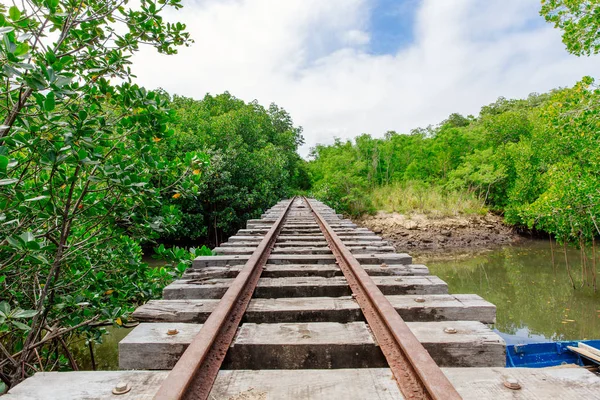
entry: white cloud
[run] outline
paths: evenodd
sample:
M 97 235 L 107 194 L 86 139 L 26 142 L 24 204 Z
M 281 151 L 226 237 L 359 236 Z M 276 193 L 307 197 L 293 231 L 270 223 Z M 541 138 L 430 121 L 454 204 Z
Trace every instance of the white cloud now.
M 360 30 L 351 30 L 344 32 L 343 36 L 345 40 L 344 41 L 347 45 L 352 46 L 359 46 L 368 44 L 370 41 L 370 36 L 367 32 Z
M 543 92 L 558 86 L 572 85 L 583 76 L 597 74 L 600 69 L 600 57 L 578 58 L 566 53 L 558 31 L 546 24 L 541 24 L 538 14 L 539 0 L 423 0 L 415 18 L 414 42 L 391 55 L 374 55 L 367 52 L 369 41 L 373 40 L 368 30 L 373 0 L 198 0 L 186 3 L 183 10 L 168 17 L 185 23 L 197 43 L 174 56 L 162 56 L 147 48 L 134 58 L 134 71 L 138 76 L 138 82 L 148 87 L 161 87 L 171 92 L 201 99 L 207 91 L 214 94 L 227 91 L 247 101 L 257 99 L 264 104 L 275 102 L 289 111 L 297 124 L 304 126 L 307 145 L 302 150 L 304 156 L 315 143 L 331 143 L 334 137 L 350 138 L 364 132 L 380 137 L 388 130 L 406 132 L 415 127 L 438 123 L 451 113 L 476 114 L 482 106 L 500 97 L 524 97 L 533 92 Z

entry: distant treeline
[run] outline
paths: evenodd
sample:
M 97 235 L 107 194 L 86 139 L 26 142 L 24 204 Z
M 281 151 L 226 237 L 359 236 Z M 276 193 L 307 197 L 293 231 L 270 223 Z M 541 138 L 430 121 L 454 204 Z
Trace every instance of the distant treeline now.
M 561 239 L 591 242 L 600 232 L 600 93 L 591 78 L 586 78 L 573 88 L 559 89 L 543 94 L 533 94 L 523 100 L 498 99 L 495 103 L 483 107 L 478 117 L 453 114 L 437 126 L 414 130 L 409 134 L 388 133 L 380 140 L 364 134 L 351 141 L 338 140 L 332 145 L 319 145 L 313 149 L 308 167 L 314 194 L 342 211 L 355 215 L 375 211 L 373 192 L 381 193 L 379 188 L 394 185 L 400 190 L 408 184 L 454 193 L 464 191 L 480 199 L 492 210 L 505 216 L 507 222 L 547 232 Z
M 167 140 L 160 143 L 162 152 L 175 155 L 199 152 L 205 155 L 209 163 L 201 170 L 196 195 L 166 198 L 167 202 L 176 209 L 177 221 L 168 231 L 161 235 L 160 240 L 168 242 L 219 244 L 244 225 L 247 219 L 259 217 L 263 211 L 298 188 L 306 188 L 308 180 L 302 167 L 303 162 L 297 153 L 298 146 L 303 143 L 302 129 L 294 126 L 290 114 L 273 103 L 267 109 L 256 102 L 247 103 L 227 93 L 215 96 L 206 95 L 201 101 L 175 95 L 169 103 L 176 116 L 171 128 L 175 133 Z

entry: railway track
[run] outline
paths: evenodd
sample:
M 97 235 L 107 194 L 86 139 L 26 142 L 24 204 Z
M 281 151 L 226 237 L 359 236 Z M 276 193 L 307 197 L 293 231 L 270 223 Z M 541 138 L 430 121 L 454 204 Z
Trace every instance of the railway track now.
M 335 379 L 348 379 L 348 386 L 359 375 L 377 372 L 396 385 L 388 395 L 398 391 L 407 399 L 461 399 L 460 395 L 437 365 L 470 366 L 502 366 L 504 362 L 504 343 L 481 322 L 494 322 L 495 307 L 476 296 L 449 296 L 444 281 L 428 275 L 427 267 L 411 264 L 411 256 L 395 253 L 393 248 L 369 231 L 339 217 L 333 210 L 314 200 L 295 198 L 280 203 L 258 220 L 250 221 L 247 228 L 215 250 L 218 256 L 197 259 L 183 277 L 165 289 L 164 300 L 150 302 L 133 313 L 137 319 L 151 323 L 139 325 L 120 345 L 120 367 L 126 369 L 172 369 L 155 396 L 156 400 L 231 398 L 230 386 L 215 381 L 219 374 L 237 372 L 250 376 L 262 373 L 261 379 L 302 379 L 306 372 L 314 376 L 335 374 Z M 467 319 L 450 325 L 438 321 L 459 319 L 462 314 Z M 372 381 L 375 392 L 380 382 Z
M 447 285 L 421 265 L 414 265 L 408 254 L 398 254 L 382 239 L 366 229 L 357 227 L 314 199 L 297 199 L 282 201 L 214 250 L 217 256 L 197 258 L 184 276 L 164 289 L 163 300 L 151 301 L 136 310 L 134 315 L 141 323 L 119 343 L 119 371 L 40 372 L 8 391 L 6 400 L 66 400 L 167 399 L 256 400 L 287 399 L 302 400 L 423 399 L 505 400 L 558 398 L 566 400 L 599 399 L 600 378 L 583 368 L 551 369 L 505 368 L 505 343 L 487 325 L 495 321 L 496 307 L 475 295 L 449 295 Z

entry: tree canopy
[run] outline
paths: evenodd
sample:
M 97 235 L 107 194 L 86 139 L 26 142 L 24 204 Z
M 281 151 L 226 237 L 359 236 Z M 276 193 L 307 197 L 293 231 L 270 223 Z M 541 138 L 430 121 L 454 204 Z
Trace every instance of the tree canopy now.
M 228 93 L 215 96 L 207 95 L 200 101 L 178 96 L 171 98 L 170 107 L 177 113 L 177 119 L 172 125 L 175 134 L 171 139 L 161 144 L 163 154 L 181 154 L 200 152 L 206 154 L 210 161 L 199 180 L 201 196 L 183 198 L 170 201 L 181 213 L 181 222 L 163 236 L 166 241 L 199 241 L 219 244 L 243 225 L 247 219 L 259 217 L 264 210 L 290 194 L 293 187 L 299 184 L 296 178 L 301 172 L 302 161 L 297 153 L 298 146 L 303 143 L 302 129 L 294 126 L 291 117 L 286 111 L 272 103 L 267 109 L 256 102 L 246 103 Z
M 542 5 L 541 14 L 549 22 L 553 23 L 555 27 L 563 30 L 563 41 L 567 47 L 568 51 L 576 55 L 590 55 L 600 53 L 600 2 L 597 0 L 542 0 Z
M 600 115 L 598 109 L 600 93 L 591 78 L 586 78 L 573 87 L 557 90 L 544 94 L 533 94 L 523 100 L 510 100 L 503 98 L 483 108 L 477 118 L 452 115 L 438 126 L 406 135 L 389 132 L 381 140 L 362 134 L 353 141 L 336 141 L 333 145 L 314 147 L 309 168 L 315 195 L 344 211 L 355 214 L 373 211 L 370 194 L 374 188 L 400 182 L 420 182 L 442 186 L 448 190 L 465 190 L 476 195 L 497 212 L 504 214 L 508 223 L 548 232 L 562 240 L 578 242 L 583 241 L 591 242 L 600 232 L 598 222 L 600 211 Z

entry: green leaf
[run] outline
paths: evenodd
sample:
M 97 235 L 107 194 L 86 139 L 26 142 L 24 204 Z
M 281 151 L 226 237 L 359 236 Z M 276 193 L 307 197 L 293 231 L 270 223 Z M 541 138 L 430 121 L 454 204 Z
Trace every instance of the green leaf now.
M 29 44 L 26 42 L 22 42 L 24 43 L 19 43 L 16 47 L 15 51 L 12 53 L 16 56 L 21 56 L 28 53 L 29 49 Z
M 12 316 L 15 318 L 30 318 L 36 315 L 38 311 L 34 310 L 20 310 Z
M 27 242 L 27 247 L 29 250 L 33 250 L 35 251 L 40 250 L 40 246 L 38 242 L 34 241 L 29 241 L 31 242 Z
M 0 180 L 0 186 L 8 185 L 12 184 L 19 181 L 17 180 L 19 179 L 4 179 Z
M 7 301 L 3 301 L 1 302 L 0 303 L 0 315 L 2 315 L 5 317 L 7 317 L 10 313 L 11 308 Z
M 17 248 L 22 248 L 22 246 L 20 242 L 16 239 L 13 237 L 7 237 L 6 239 L 10 246 Z
M 6 172 L 9 162 L 9 158 L 5 156 L 1 155 L 0 156 L 0 172 Z
M 48 85 L 44 78 L 42 77 L 39 74 L 35 76 L 29 75 L 24 77 L 24 79 L 31 88 L 38 90 L 42 90 L 46 89 Z
M 18 321 L 11 321 L 12 324 L 18 328 L 22 330 L 23 330 L 27 331 L 31 329 L 28 325 L 25 324 Z
M 12 31 L 15 29 L 12 27 L 7 26 L 5 27 L 0 27 L 0 34 L 4 34 Z
M 25 243 L 30 242 L 35 240 L 35 239 L 34 235 L 30 232 L 24 232 L 18 237 L 21 238 Z
M 31 257 L 36 260 L 43 264 L 49 264 L 48 258 L 47 260 L 44 256 L 43 256 L 39 254 L 32 254 Z M 45 246 L 46 249 L 49 246 Z
M 56 57 L 54 53 L 50 50 L 47 53 L 46 51 L 45 57 L 46 61 L 50 64 L 52 64 L 56 61 Z
M 19 20 L 21 16 L 21 12 L 20 11 L 16 6 L 12 6 L 9 10 L 9 17 L 10 17 L 12 21 L 17 21 Z
M 2 67 L 3 72 L 9 77 L 16 76 L 21 76 L 22 74 L 22 72 L 20 70 L 16 69 L 10 65 L 6 64 Z
M 15 40 L 15 36 L 14 33 L 10 32 L 7 34 L 3 35 L 3 41 L 7 51 L 12 54 L 16 48 Z
M 54 110 L 56 105 L 55 96 L 54 92 L 50 92 L 46 97 L 45 101 L 44 102 L 44 107 L 47 112 L 50 112 Z
M 24 200 L 27 202 L 37 201 L 42 200 L 48 198 L 48 196 L 44 195 L 43 195 L 32 198 Z
M 54 83 L 58 88 L 62 87 L 71 83 L 72 78 L 61 75 L 58 75 Z

